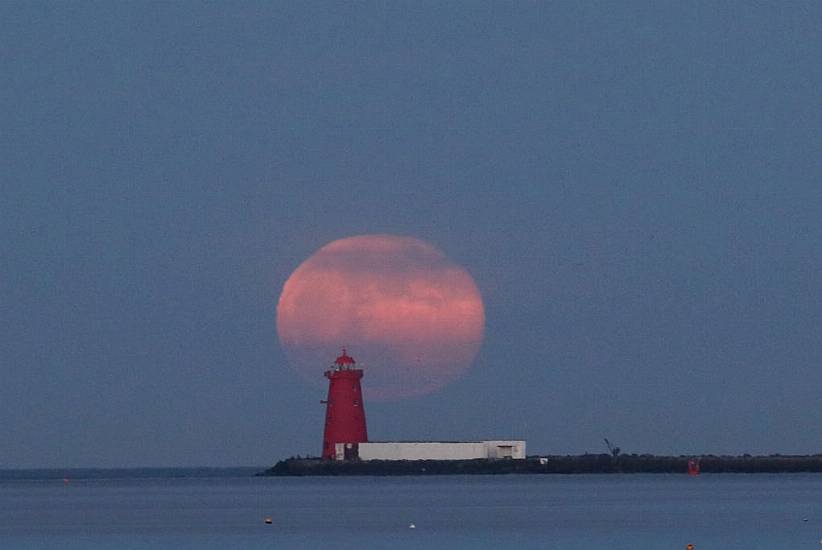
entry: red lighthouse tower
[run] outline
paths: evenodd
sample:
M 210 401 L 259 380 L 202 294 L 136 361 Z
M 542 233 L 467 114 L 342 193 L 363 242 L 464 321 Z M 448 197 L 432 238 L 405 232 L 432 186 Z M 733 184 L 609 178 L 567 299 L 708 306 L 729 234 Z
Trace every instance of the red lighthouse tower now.
M 342 355 L 336 358 L 334 366 L 325 372 L 325 376 L 329 379 L 329 384 L 324 432 L 322 458 L 332 461 L 336 455 L 336 443 L 353 443 L 368 442 L 365 415 L 360 381 L 363 376 L 363 370 L 356 368 L 356 361 L 348 355 L 343 347 Z

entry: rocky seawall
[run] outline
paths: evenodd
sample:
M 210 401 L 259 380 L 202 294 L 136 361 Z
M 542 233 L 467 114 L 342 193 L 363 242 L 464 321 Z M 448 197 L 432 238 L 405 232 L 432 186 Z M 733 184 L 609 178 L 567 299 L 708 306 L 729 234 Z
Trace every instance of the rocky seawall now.
M 705 455 L 697 457 L 689 456 L 626 455 L 614 456 L 605 454 L 587 454 L 581 455 L 529 457 L 523 460 L 502 459 L 386 461 L 325 461 L 318 458 L 289 458 L 258 474 L 264 476 L 351 476 L 358 475 L 381 476 L 412 475 L 462 475 L 527 474 L 597 474 L 620 473 L 688 473 L 688 461 L 697 458 L 700 473 L 785 473 L 822 472 L 822 455 L 719 456 Z

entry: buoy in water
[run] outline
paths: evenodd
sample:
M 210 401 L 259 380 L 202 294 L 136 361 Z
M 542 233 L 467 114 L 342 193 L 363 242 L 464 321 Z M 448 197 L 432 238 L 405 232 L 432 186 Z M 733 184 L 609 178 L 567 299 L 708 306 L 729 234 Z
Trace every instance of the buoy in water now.
M 687 550 L 694 550 L 694 548 L 695 548 L 693 544 L 687 544 L 686 549 Z
M 409 529 L 415 529 L 416 527 L 414 523 L 410 523 L 409 525 Z
M 273 522 L 272 518 L 268 517 L 267 516 L 264 520 L 264 523 L 269 525 L 273 523 Z

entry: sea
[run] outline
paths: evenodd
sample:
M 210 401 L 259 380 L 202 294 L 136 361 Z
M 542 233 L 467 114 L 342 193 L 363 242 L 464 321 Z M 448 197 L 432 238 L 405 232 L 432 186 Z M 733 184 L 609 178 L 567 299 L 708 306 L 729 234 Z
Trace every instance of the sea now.
M 231 468 L 227 469 L 164 469 L 39 471 L 0 471 L 0 549 L 124 549 L 157 548 L 191 549 L 324 548 L 345 549 L 496 548 L 582 549 L 589 550 L 686 549 L 689 543 L 697 550 L 822 548 L 822 474 L 704 474 L 692 477 L 683 474 L 509 475 L 390 477 L 254 477 L 261 468 Z

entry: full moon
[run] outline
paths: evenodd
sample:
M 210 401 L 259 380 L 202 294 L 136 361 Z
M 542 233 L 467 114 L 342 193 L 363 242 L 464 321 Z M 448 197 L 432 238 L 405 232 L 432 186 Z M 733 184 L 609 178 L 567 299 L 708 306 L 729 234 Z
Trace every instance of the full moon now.
M 387 235 L 362 235 L 337 240 L 326 244 L 301 264 L 286 281 L 277 305 L 277 332 L 290 364 L 300 376 L 315 384 L 324 382 L 323 374 L 344 346 L 364 370 L 363 390 L 367 400 L 394 400 L 431 393 L 456 380 L 472 365 L 482 341 L 484 326 L 484 307 L 479 290 L 467 271 L 450 260 L 437 247 L 416 238 Z

